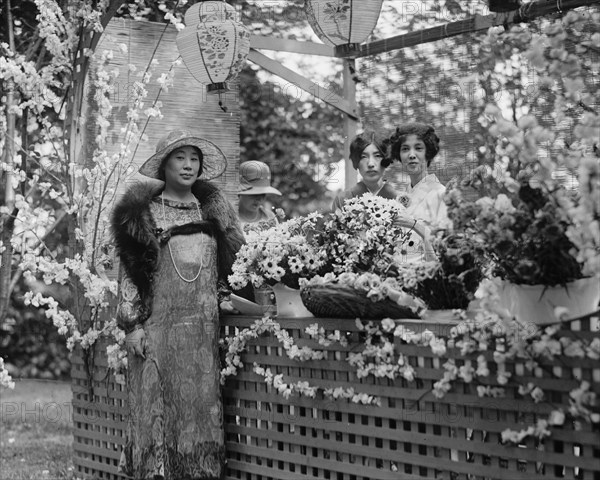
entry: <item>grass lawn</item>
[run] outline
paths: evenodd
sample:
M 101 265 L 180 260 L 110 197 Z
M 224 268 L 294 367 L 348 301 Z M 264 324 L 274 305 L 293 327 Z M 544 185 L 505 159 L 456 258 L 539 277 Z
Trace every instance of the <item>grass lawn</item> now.
M 72 429 L 71 388 L 70 383 L 53 381 L 22 380 L 16 382 L 14 390 L 0 388 L 0 480 L 71 480 L 75 479 L 72 457 Z

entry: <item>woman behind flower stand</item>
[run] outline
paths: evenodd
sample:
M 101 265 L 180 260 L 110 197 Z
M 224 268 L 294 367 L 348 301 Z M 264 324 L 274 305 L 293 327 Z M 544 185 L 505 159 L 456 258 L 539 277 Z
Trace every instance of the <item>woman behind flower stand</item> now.
M 410 186 L 408 190 L 409 200 L 407 208 L 407 215 L 423 223 L 431 229 L 451 227 L 443 197 L 446 191 L 445 187 L 439 180 L 435 174 L 429 174 L 428 169 L 439 150 L 439 139 L 432 126 L 423 123 L 413 122 L 400 125 L 390 139 L 391 147 L 391 155 L 394 160 L 399 160 L 410 177 Z
M 276 215 L 265 207 L 266 195 L 276 195 L 281 196 L 281 192 L 275 188 L 271 186 L 271 173 L 269 167 L 266 163 L 254 160 L 243 162 L 240 166 L 240 184 L 242 190 L 238 192 L 239 202 L 238 211 L 242 229 L 245 231 L 257 229 L 269 228 L 276 225 L 278 222 Z
M 400 161 L 410 178 L 410 185 L 407 192 L 406 216 L 414 222 L 413 228 L 424 241 L 415 238 L 412 250 L 406 257 L 407 263 L 418 263 L 424 260 L 428 261 L 435 260 L 436 256 L 429 242 L 432 230 L 449 229 L 451 225 L 443 198 L 446 190 L 435 174 L 428 174 L 428 168 L 439 151 L 439 139 L 432 126 L 417 122 L 411 122 L 399 126 L 389 140 L 392 159 Z
M 115 207 L 112 220 L 113 233 L 122 268 L 117 324 L 125 330 L 128 350 L 127 386 L 129 410 L 126 442 L 120 464 L 121 471 L 137 480 L 161 478 L 165 480 L 222 478 L 224 470 L 225 454 L 218 352 L 219 323 L 216 279 L 226 277 L 243 240 L 236 213 L 231 205 L 216 187 L 206 181 L 223 174 L 227 159 L 217 146 L 184 130 L 172 131 L 158 143 L 156 152 L 140 169 L 140 174 L 166 182 L 164 187 L 140 184 L 131 187 Z
M 341 209 L 343 202 L 347 199 L 361 196 L 369 192 L 378 196 L 389 199 L 393 199 L 397 197 L 397 192 L 384 181 L 383 177 L 385 170 L 392 162 L 387 155 L 386 140 L 380 137 L 373 132 L 363 132 L 355 137 L 351 143 L 350 148 L 350 158 L 354 167 L 360 174 L 362 179 L 353 187 L 349 190 L 341 192 L 334 200 L 332 207 L 333 211 Z

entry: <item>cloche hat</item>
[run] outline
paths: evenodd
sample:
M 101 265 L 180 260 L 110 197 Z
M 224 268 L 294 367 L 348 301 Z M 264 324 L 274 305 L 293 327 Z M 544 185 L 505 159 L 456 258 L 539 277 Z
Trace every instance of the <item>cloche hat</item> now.
M 242 191 L 238 192 L 238 195 L 254 195 L 269 194 L 282 195 L 281 192 L 270 185 L 271 179 L 271 173 L 267 164 L 263 162 L 253 160 L 251 161 L 247 161 L 240 164 L 240 182 Z
M 178 129 L 170 132 L 164 137 L 159 140 L 156 147 L 156 153 L 149 158 L 139 169 L 139 173 L 145 176 L 156 179 L 160 179 L 159 172 L 160 167 L 164 159 L 172 152 L 180 147 L 191 146 L 196 147 L 201 150 L 203 156 L 202 165 L 202 172 L 197 179 L 202 180 L 209 180 L 221 176 L 227 167 L 227 160 L 224 154 L 218 146 L 207 140 L 196 136 L 186 129 Z

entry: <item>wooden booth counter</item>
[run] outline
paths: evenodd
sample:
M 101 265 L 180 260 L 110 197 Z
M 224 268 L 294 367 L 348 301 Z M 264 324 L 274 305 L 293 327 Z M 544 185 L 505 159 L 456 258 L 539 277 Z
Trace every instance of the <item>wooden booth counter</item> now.
M 448 369 L 444 365 L 452 358 L 457 368 L 471 365 L 481 353 L 463 356 L 459 348 L 451 345 L 440 357 L 430 345 L 406 343 L 394 336 L 394 349 L 402 353 L 404 365 L 411 365 L 415 378 L 377 378 L 372 375 L 359 378 L 356 366 L 348 364 L 348 356 L 364 351 L 366 334 L 353 319 L 277 318 L 279 326 L 288 333 L 296 347 L 325 352 L 323 359 L 300 361 L 289 357 L 283 344 L 271 333 L 250 341 L 240 357 L 243 365 L 236 374 L 228 377 L 223 390 L 224 418 L 228 456 L 227 479 L 280 480 L 307 479 L 355 480 L 412 479 L 600 479 L 600 424 L 571 418 L 568 414 L 563 424 L 549 427 L 549 437 L 526 436 L 517 442 L 503 441 L 502 433 L 509 429 L 517 432 L 538 426 L 555 410 L 567 412 L 574 400 L 569 394 L 585 380 L 590 385 L 589 394 L 600 394 L 600 361 L 587 357 L 562 355 L 539 360 L 536 368 L 529 370 L 526 358 L 506 361 L 507 381 L 503 397 L 480 396 L 481 389 L 498 387 L 492 351 L 483 353 L 493 375 L 466 383 L 460 377 L 452 381 L 450 390 L 439 399 L 431 391 Z M 105 347 L 97 348 L 93 381 L 93 398 L 89 398 L 88 379 L 80 356 L 73 355 L 74 460 L 77 476 L 116 479 L 127 410 L 124 388 L 107 371 Z M 570 323 L 556 336 L 599 343 L 599 315 L 595 314 Z M 424 320 L 396 321 L 413 332 L 431 331 L 437 337 L 448 337 L 457 322 Z M 226 316 L 222 318 L 222 334 L 231 336 L 251 326 L 260 317 Z M 305 382 L 306 389 L 318 387 L 314 398 L 294 392 L 289 397 L 277 391 L 283 383 Z M 324 389 L 359 393 L 365 398 L 377 399 L 377 404 L 364 404 L 323 394 Z M 319 342 L 305 331 L 310 324 L 319 324 L 322 338 L 339 331 L 348 342 Z M 543 389 L 543 398 L 536 399 L 518 386 L 531 384 Z M 269 385 L 254 366 L 283 376 Z M 596 398 L 595 415 L 599 412 Z

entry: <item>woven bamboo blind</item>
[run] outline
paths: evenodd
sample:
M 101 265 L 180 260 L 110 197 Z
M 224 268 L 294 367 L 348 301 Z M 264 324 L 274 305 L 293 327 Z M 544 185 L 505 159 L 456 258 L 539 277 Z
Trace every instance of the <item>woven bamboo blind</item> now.
M 175 41 L 177 33 L 175 27 L 159 23 L 113 19 L 107 28 L 99 44 L 97 57 L 104 51 L 113 51 L 113 56 L 107 68 L 119 70 L 119 76 L 113 84 L 110 99 L 114 107 L 111 119 L 110 131 L 114 142 L 113 147 L 117 148 L 123 137 L 121 131 L 127 124 L 127 111 L 131 104 L 136 81 L 139 81 L 139 73 L 144 72 L 153 61 L 157 62 L 151 69 L 152 75 L 143 109 L 152 107 L 156 100 L 161 101 L 163 118 L 151 118 L 145 127 L 144 120 L 139 124 L 149 138 L 132 147 L 134 167 L 138 167 L 154 153 L 157 141 L 171 129 L 185 128 L 213 142 L 222 149 L 228 160 L 226 174 L 213 181 L 235 200 L 238 184 L 239 150 L 239 106 L 235 90 L 221 97 L 227 111 L 223 111 L 219 105 L 219 96 L 206 93 L 205 87 L 194 79 L 183 63 L 174 67 L 174 84 L 165 91 L 156 81 L 162 74 L 167 74 L 179 56 Z M 141 178 L 136 174 L 126 180 Z M 127 52 L 122 51 L 121 45 L 127 46 Z
M 183 63 L 173 66 L 179 55 L 175 41 L 177 31 L 173 25 L 118 19 L 112 19 L 101 38 L 87 79 L 83 122 L 86 134 L 85 155 L 89 157 L 96 147 L 95 139 L 99 132 L 97 121 L 97 83 L 99 66 L 103 54 L 113 52 L 104 69 L 119 72 L 118 77 L 109 84 L 109 99 L 113 108 L 108 117 L 109 122 L 108 131 L 109 144 L 105 147 L 109 155 L 118 152 L 125 140 L 125 133 L 128 129 L 128 110 L 134 105 L 135 93 L 141 75 L 148 71 L 152 76 L 146 88 L 148 93 L 140 110 L 139 130 L 148 138 L 139 142 L 133 141 L 126 145 L 130 151 L 122 160 L 118 170 L 112 179 L 117 194 L 106 201 L 102 208 L 109 209 L 132 181 L 159 183 L 137 174 L 138 168 L 154 153 L 158 140 L 170 130 L 184 128 L 215 143 L 224 153 L 228 161 L 227 169 L 222 176 L 211 181 L 221 189 L 233 205 L 237 205 L 237 192 L 239 188 L 239 162 L 240 150 L 239 139 L 240 113 L 237 95 L 237 85 L 233 85 L 232 91 L 222 95 L 207 94 L 205 87 L 194 79 Z M 172 68 L 174 76 L 174 85 L 162 89 L 157 80 L 163 75 L 167 75 Z M 143 112 L 159 103 L 163 118 L 147 117 Z M 114 262 L 114 268 L 106 272 L 109 278 L 117 279 L 118 262 Z M 107 231 L 108 226 L 103 224 L 98 227 L 101 231 Z M 219 105 L 219 99 L 225 107 L 226 112 Z M 129 165 L 131 172 L 125 172 Z

